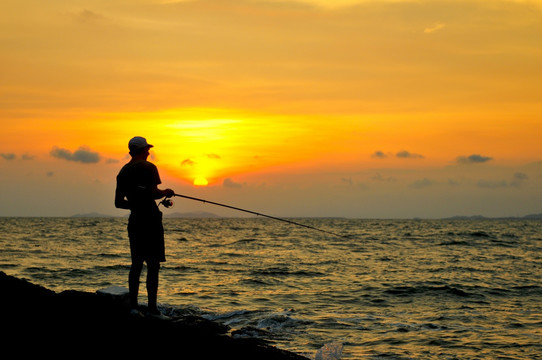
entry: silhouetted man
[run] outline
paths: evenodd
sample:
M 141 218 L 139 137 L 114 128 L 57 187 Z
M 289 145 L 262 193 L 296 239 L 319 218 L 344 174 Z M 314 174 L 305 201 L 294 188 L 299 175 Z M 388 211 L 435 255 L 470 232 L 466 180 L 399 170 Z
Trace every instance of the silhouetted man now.
M 117 185 L 115 195 L 115 204 L 117 208 L 127 209 L 131 211 L 128 223 L 128 232 L 132 262 L 129 274 L 129 281 L 130 303 L 133 313 L 139 313 L 138 306 L 138 298 L 140 277 L 144 262 L 147 264 L 147 276 L 148 314 L 152 316 L 162 316 L 157 308 L 157 297 L 160 263 L 165 261 L 164 232 L 162 222 L 162 214 L 158 208 L 155 200 L 165 197 L 174 197 L 174 191 L 170 189 L 161 190 L 157 187 L 161 182 L 157 167 L 147 160 L 149 154 L 149 150 L 153 145 L 148 144 L 145 138 L 137 136 L 129 140 L 129 148 L 132 159 L 122 168 L 117 176 Z

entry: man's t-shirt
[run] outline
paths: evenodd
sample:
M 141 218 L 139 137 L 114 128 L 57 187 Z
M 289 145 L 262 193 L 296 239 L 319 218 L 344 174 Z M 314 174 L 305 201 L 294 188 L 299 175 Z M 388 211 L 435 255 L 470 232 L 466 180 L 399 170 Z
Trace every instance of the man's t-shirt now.
M 128 163 L 122 168 L 117 177 L 117 185 L 120 190 L 126 197 L 130 205 L 130 210 L 134 213 L 152 213 L 158 210 L 152 191 L 161 181 L 158 171 L 155 165 L 145 160 L 142 160 Z

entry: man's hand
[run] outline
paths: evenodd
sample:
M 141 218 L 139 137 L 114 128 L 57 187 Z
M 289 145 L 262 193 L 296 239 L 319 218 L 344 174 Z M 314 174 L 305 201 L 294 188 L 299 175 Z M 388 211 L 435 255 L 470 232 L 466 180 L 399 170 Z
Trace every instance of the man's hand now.
M 163 195 L 168 198 L 174 197 L 175 193 L 173 190 L 168 188 L 168 189 L 163 190 Z

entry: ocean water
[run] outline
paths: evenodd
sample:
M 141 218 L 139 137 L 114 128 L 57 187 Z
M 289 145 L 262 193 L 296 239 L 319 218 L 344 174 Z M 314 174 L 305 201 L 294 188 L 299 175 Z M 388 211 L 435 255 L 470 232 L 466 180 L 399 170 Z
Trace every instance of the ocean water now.
M 270 341 L 279 348 L 290 350 L 313 359 L 388 359 L 542 359 L 542 220 L 366 220 L 344 219 L 295 219 L 304 224 L 347 235 L 343 238 L 264 218 L 227 219 L 164 219 L 167 259 L 161 270 L 159 298 L 163 311 L 173 314 L 195 313 L 229 325 L 235 336 L 257 336 Z M 125 218 L 0 218 L 0 270 L 56 291 L 71 289 L 91 292 L 110 286 L 126 286 L 130 261 Z M 144 278 L 141 287 L 141 302 L 146 302 Z

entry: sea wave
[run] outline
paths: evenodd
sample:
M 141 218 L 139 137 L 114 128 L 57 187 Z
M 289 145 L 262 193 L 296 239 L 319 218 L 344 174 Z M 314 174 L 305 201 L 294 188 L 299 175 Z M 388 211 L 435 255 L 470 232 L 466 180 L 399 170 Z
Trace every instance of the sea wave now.
M 307 219 L 306 224 L 347 235 L 342 238 L 260 219 L 164 219 L 167 260 L 161 267 L 159 299 L 164 310 L 184 314 L 197 313 L 229 326 L 236 337 L 257 337 L 274 342 L 277 346 L 313 357 L 327 344 L 342 344 L 341 359 L 369 359 L 498 358 L 519 359 L 540 357 L 542 341 L 542 289 L 541 285 L 542 221 L 496 221 Z M 127 285 L 130 258 L 125 219 L 43 218 L 1 218 L 0 223 L 0 270 L 58 291 L 73 289 L 93 292 L 102 287 Z M 140 301 L 145 302 L 144 280 Z

